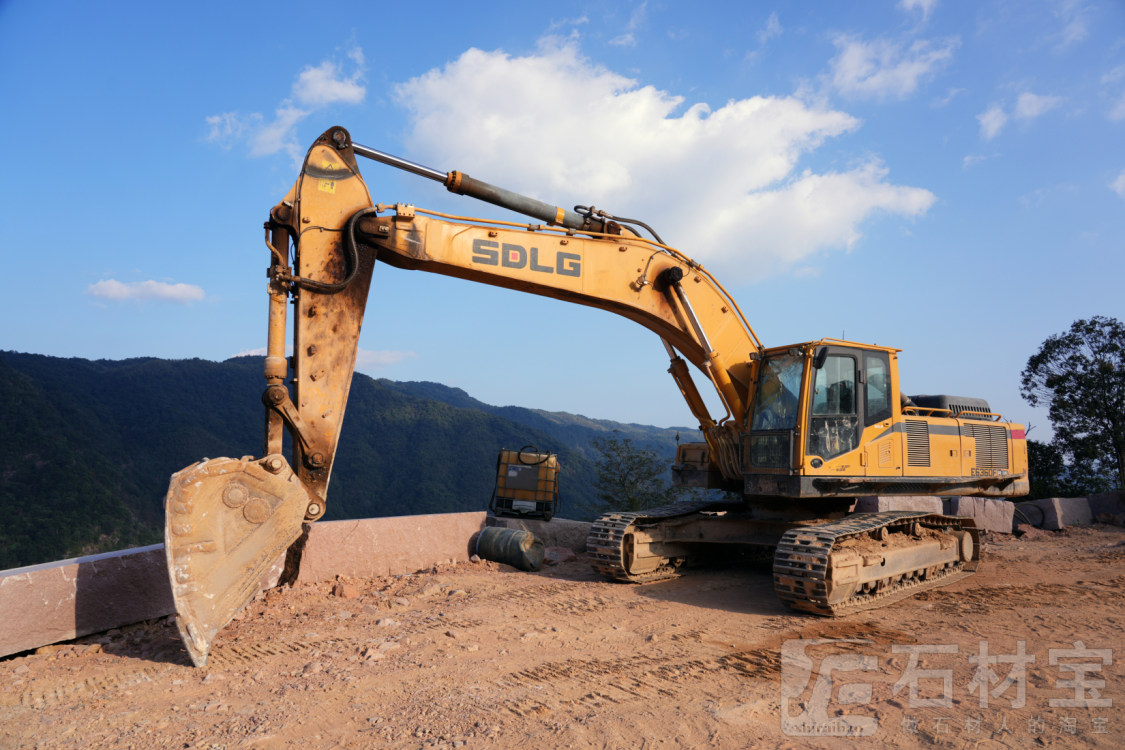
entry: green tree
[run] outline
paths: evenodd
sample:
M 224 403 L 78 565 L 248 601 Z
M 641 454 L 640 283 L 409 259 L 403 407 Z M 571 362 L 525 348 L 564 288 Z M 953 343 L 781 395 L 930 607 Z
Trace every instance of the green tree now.
M 1071 490 L 1079 492 L 1095 492 L 1113 487 L 1125 488 L 1125 327 L 1115 318 L 1095 317 L 1075 321 L 1067 332 L 1049 337 L 1029 360 L 1021 375 L 1021 395 L 1033 406 L 1045 406 L 1055 433 L 1054 446 L 1062 456 Z
M 601 455 L 596 467 L 597 474 L 596 487 L 599 504 L 595 512 L 617 510 L 630 511 L 651 508 L 675 502 L 682 493 L 680 488 L 670 485 L 664 478 L 669 462 L 660 458 L 655 451 L 637 446 L 629 437 L 605 436 L 593 439 L 592 443 Z

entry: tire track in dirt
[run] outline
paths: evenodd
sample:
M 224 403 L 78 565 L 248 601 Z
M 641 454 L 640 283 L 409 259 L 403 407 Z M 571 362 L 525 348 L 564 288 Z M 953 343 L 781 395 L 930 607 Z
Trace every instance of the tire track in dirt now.
M 682 655 L 661 656 L 645 655 L 608 660 L 569 659 L 559 662 L 550 662 L 507 675 L 499 685 L 526 693 L 550 691 L 545 697 L 526 694 L 506 699 L 501 703 L 502 708 L 517 716 L 526 716 L 579 706 L 595 708 L 609 702 L 616 705 L 662 699 L 678 699 L 686 695 L 716 698 L 714 681 L 728 675 L 740 679 L 770 679 L 780 673 L 780 653 L 777 649 L 759 648 L 702 658 L 686 658 Z M 713 683 L 701 690 L 701 683 Z
M 563 616 L 583 616 L 606 610 L 612 607 L 621 607 L 632 612 L 657 606 L 657 602 L 646 600 L 633 601 L 614 596 L 612 590 L 616 585 L 609 585 L 605 593 L 591 592 L 592 583 L 588 582 L 559 582 L 547 584 L 527 586 L 483 597 L 499 605 L 508 604 L 516 604 L 525 610 L 535 607 L 543 607 Z
M 136 671 L 96 676 L 76 682 L 71 682 L 45 687 L 33 688 L 18 695 L 15 700 L 18 705 L 35 710 L 78 699 L 85 699 L 104 692 L 122 690 L 136 685 L 153 681 L 157 677 L 174 669 L 173 665 L 151 665 Z
M 1071 584 L 1042 583 L 1025 586 L 1016 585 L 980 586 L 966 590 L 952 591 L 939 589 L 921 593 L 914 597 L 919 601 L 932 602 L 935 610 L 944 614 L 959 612 L 984 613 L 1001 609 L 1014 609 L 1038 606 L 1050 606 L 1053 602 L 1078 599 L 1089 600 L 1090 604 L 1104 603 L 1109 605 L 1120 596 L 1121 589 L 1125 587 L 1125 578 L 1120 577 L 1106 582 L 1096 582 L 1082 581 Z

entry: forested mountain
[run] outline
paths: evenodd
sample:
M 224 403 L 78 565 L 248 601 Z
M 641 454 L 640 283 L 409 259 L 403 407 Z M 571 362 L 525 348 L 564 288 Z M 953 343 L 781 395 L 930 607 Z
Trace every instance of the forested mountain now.
M 261 357 L 242 357 L 221 362 L 144 358 L 116 361 L 60 358 L 0 351 L 0 569 L 161 541 L 164 497 L 170 474 L 205 457 L 260 455 L 264 420 L 260 397 L 264 386 Z M 327 502 L 329 520 L 485 509 L 491 495 L 498 449 L 531 445 L 558 453 L 562 467 L 560 516 L 586 518 L 595 502 L 595 438 L 616 431 L 639 447 L 651 447 L 672 461 L 677 431 L 685 441 L 699 439 L 691 428 L 665 429 L 480 402 L 460 390 L 435 383 L 397 382 L 355 374 Z

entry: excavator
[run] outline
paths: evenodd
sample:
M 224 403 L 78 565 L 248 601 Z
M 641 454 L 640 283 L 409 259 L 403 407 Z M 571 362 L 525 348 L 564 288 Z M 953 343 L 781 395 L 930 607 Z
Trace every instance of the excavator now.
M 670 578 L 702 559 L 760 549 L 772 555 L 775 592 L 792 609 L 831 617 L 877 607 L 972 574 L 980 558 L 979 535 L 972 519 L 915 511 L 851 513 L 858 496 L 902 495 L 1012 497 L 1028 492 L 1027 453 L 1024 426 L 1005 421 L 983 399 L 948 396 L 903 396 L 899 384 L 898 349 L 830 338 L 777 347 L 764 348 L 735 301 L 704 267 L 667 243 L 647 224 L 583 205 L 567 210 L 453 171 L 443 172 L 354 143 L 347 129 L 333 126 L 312 143 L 293 188 L 271 211 L 263 229 L 269 254 L 267 351 L 264 366 L 264 445 L 261 457 L 205 459 L 172 475 L 166 501 L 165 547 L 179 630 L 193 663 L 204 666 L 215 634 L 257 594 L 264 572 L 284 554 L 292 561 L 309 524 L 323 518 L 374 262 L 464 279 L 603 309 L 627 318 L 658 334 L 670 359 L 669 371 L 701 430 L 704 441 L 680 444 L 672 471 L 675 483 L 723 492 L 698 492 L 705 500 L 640 511 L 606 513 L 591 525 L 587 548 L 594 568 L 611 580 L 645 582 Z M 534 220 L 525 222 L 452 216 L 405 203 L 374 203 L 356 162 L 359 156 L 441 183 L 453 193 L 484 201 Z M 689 364 L 710 384 L 725 414 L 715 418 L 694 382 Z M 289 459 L 283 449 L 286 432 L 292 439 Z M 292 356 L 285 355 L 291 328 Z

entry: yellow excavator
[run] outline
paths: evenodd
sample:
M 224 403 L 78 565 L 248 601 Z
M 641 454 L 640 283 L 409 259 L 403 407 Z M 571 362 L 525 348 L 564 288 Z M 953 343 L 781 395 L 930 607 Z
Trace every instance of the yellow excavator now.
M 592 524 L 587 544 L 593 565 L 609 579 L 643 582 L 668 578 L 703 557 L 750 548 L 772 550 L 776 594 L 793 609 L 833 616 L 875 607 L 970 574 L 979 560 L 979 536 L 971 519 L 921 512 L 849 513 L 859 495 L 904 495 L 1012 497 L 1029 490 L 1024 427 L 1005 421 L 980 398 L 901 396 L 897 349 L 832 339 L 765 349 L 732 298 L 702 266 L 664 242 L 647 224 L 585 206 L 567 210 L 482 182 L 458 171 L 442 172 L 354 143 L 346 129 L 333 126 L 312 144 L 294 187 L 270 212 L 264 231 L 270 255 L 268 344 L 265 360 L 265 437 L 262 457 L 205 459 L 173 475 L 166 501 L 165 548 L 180 632 L 194 664 L 203 666 L 215 634 L 256 594 L 266 569 L 297 542 L 308 525 L 323 516 L 375 260 L 403 269 L 426 271 L 596 307 L 627 317 L 658 334 L 670 358 L 670 372 L 700 427 L 705 442 L 680 444 L 672 474 L 678 484 L 727 491 L 709 495 L 742 499 L 685 503 L 642 511 L 607 513 Z M 488 202 L 541 222 L 525 223 L 450 216 L 404 203 L 374 204 L 356 163 L 359 155 L 442 183 L 452 192 Z M 725 414 L 713 417 L 692 378 L 688 362 L 714 387 Z M 282 453 L 285 432 L 292 437 L 291 461 Z M 285 356 L 291 322 L 293 355 Z

